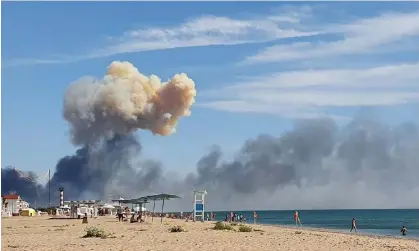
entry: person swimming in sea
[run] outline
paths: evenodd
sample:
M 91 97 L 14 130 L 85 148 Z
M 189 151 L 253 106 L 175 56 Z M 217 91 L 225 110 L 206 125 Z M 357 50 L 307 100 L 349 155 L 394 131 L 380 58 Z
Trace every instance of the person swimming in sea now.
M 405 228 L 404 224 L 401 230 L 402 235 L 406 235 L 408 231 L 406 227 Z

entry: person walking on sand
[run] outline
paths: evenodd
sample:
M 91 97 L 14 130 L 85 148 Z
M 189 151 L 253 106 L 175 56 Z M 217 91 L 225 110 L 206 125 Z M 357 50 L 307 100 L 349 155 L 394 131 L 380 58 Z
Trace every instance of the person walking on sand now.
M 301 222 L 300 220 L 298 211 L 294 211 L 294 213 L 293 217 L 295 221 L 296 226 L 298 227 L 299 224 L 301 228 L 302 226 Z
M 354 229 L 356 234 L 357 232 L 356 221 L 354 217 L 352 220 L 352 226 L 350 231 L 351 233 Z
M 258 217 L 258 215 L 256 211 L 254 211 L 253 214 L 254 224 L 256 224 L 256 220 Z

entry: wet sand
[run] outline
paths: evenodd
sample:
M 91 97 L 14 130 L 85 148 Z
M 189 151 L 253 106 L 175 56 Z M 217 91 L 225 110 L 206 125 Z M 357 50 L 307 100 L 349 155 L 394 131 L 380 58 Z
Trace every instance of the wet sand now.
M 30 251 L 69 250 L 117 250 L 126 251 L 130 250 L 153 251 L 162 250 L 166 251 L 173 250 L 234 250 L 238 251 L 249 250 L 265 251 L 282 250 L 302 251 L 331 250 L 342 251 L 346 250 L 367 251 L 397 251 L 402 250 L 419 251 L 419 241 L 399 238 L 380 237 L 352 234 L 347 234 L 307 229 L 298 230 L 294 229 L 274 226 L 248 225 L 257 231 L 247 232 L 241 232 L 237 231 L 238 226 L 233 226 L 234 230 L 213 230 L 214 223 L 204 222 L 187 222 L 180 220 L 164 219 L 162 225 L 159 218 L 152 223 L 149 217 L 145 223 L 137 223 L 119 222 L 115 217 L 99 217 L 95 219 L 89 217 L 88 224 L 82 224 L 82 220 L 50 220 L 46 217 L 13 217 L 9 218 L 2 218 L 2 250 Z M 111 236 L 105 238 L 82 238 L 88 226 L 97 226 Z M 170 232 L 169 227 L 181 225 L 187 232 L 174 233 Z

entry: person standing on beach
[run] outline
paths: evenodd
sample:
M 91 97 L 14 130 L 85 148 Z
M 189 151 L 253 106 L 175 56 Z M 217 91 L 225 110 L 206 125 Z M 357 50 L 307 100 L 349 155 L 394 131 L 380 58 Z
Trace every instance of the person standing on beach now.
M 121 207 L 118 207 L 117 212 L 119 222 L 120 221 L 122 220 L 123 216 Z
M 301 228 L 302 226 L 302 224 L 301 224 L 298 211 L 294 211 L 294 213 L 293 217 L 295 221 L 296 226 L 300 225 Z
M 352 230 L 355 230 L 356 234 L 357 232 L 356 221 L 354 217 L 352 220 L 352 226 L 350 232 L 352 232 Z
M 256 220 L 258 217 L 258 215 L 256 211 L 254 211 L 253 214 L 254 224 L 256 224 Z

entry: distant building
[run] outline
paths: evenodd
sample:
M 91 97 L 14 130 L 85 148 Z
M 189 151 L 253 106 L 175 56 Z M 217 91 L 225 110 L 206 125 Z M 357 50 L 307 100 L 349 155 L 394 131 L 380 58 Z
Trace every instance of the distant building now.
M 29 203 L 23 200 L 22 200 L 20 196 L 16 194 L 11 194 L 7 195 L 3 195 L 2 198 L 2 211 L 9 212 L 12 214 L 17 214 L 21 210 L 29 208 Z

